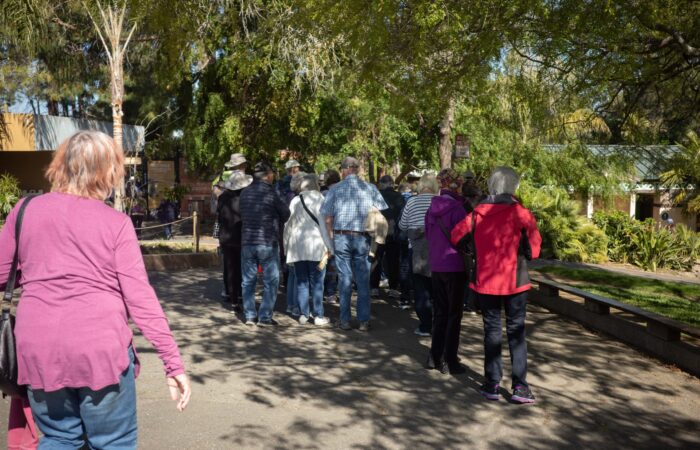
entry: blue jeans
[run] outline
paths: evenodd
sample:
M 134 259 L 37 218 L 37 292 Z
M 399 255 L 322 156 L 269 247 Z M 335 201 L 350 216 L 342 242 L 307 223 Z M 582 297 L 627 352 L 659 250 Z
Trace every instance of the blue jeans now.
M 134 372 L 134 351 L 129 347 L 130 365 L 121 375 L 118 383 L 96 391 L 86 388 L 65 388 L 50 392 L 38 389 L 28 389 L 28 395 L 35 422 L 44 435 L 39 444 L 39 449 L 77 449 L 83 446 L 85 433 L 90 448 L 137 449 L 137 429 L 136 396 Z
M 329 297 L 337 294 L 338 290 L 338 277 L 336 264 L 335 257 L 331 257 L 328 261 L 326 268 L 326 273 L 324 283 L 324 296 Z
M 420 322 L 419 327 L 420 331 L 428 333 L 432 333 L 432 283 L 431 278 L 418 274 L 413 274 L 413 280 L 415 304 L 415 312 Z
M 360 322 L 368 322 L 370 318 L 370 301 L 369 288 L 370 262 L 368 258 L 370 243 L 370 238 L 365 235 L 334 235 L 335 258 L 339 276 L 340 308 L 340 322 L 350 322 L 351 316 L 351 300 L 353 271 L 357 288 L 357 317 Z
M 527 373 L 527 349 L 525 327 L 526 308 L 528 291 L 519 294 L 502 296 L 477 294 L 481 306 L 484 328 L 484 344 L 485 356 L 484 367 L 486 382 L 491 383 L 499 383 L 502 376 L 501 345 L 502 336 L 501 309 L 504 306 L 506 318 L 506 330 L 512 366 L 512 389 L 517 385 L 528 386 L 526 379 Z
M 272 315 L 276 300 L 279 283 L 279 248 L 276 243 L 272 245 L 242 245 L 241 259 L 242 271 L 242 288 L 244 315 L 247 320 L 254 320 L 257 316 L 260 321 L 268 321 L 272 319 Z M 262 265 L 263 275 L 263 283 L 264 289 L 259 312 L 256 312 L 255 293 L 255 288 L 257 281 L 257 274 L 258 264 Z
M 286 265 L 288 273 L 286 291 L 287 313 L 294 315 L 299 315 L 299 304 L 297 290 L 298 292 L 297 283 L 297 279 L 295 267 L 296 263 L 292 264 L 288 264 Z
M 320 271 L 317 269 L 319 261 L 298 261 L 294 263 L 296 275 L 297 291 L 297 299 L 302 316 L 310 317 L 309 297 L 311 293 L 313 305 L 313 311 L 316 317 L 324 317 L 323 301 L 325 269 Z

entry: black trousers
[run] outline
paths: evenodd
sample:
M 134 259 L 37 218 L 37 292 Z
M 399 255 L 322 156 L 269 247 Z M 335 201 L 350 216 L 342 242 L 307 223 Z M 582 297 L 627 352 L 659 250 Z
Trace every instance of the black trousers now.
M 376 253 L 376 259 L 371 268 L 370 279 L 370 288 L 374 289 L 379 287 L 382 271 L 384 270 L 388 279 L 390 289 L 395 289 L 399 288 L 400 278 L 400 265 L 401 247 L 399 242 L 392 239 L 387 239 L 386 243 L 382 245 L 378 245 Z
M 433 318 L 431 353 L 433 360 L 437 364 L 441 361 L 454 365 L 458 361 L 457 354 L 458 350 L 463 312 L 463 302 L 466 283 L 466 272 L 432 272 Z
M 237 246 L 222 245 L 221 247 L 224 260 L 224 274 L 225 284 L 229 298 L 229 301 L 233 304 L 239 304 L 241 297 L 241 286 L 242 282 L 241 263 L 241 247 Z

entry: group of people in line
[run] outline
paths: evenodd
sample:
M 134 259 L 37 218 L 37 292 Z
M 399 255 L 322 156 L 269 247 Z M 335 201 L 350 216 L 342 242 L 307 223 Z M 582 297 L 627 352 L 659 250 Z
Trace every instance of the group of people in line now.
M 416 334 L 433 336 L 426 368 L 454 374 L 467 370 L 457 357 L 465 290 L 471 291 L 483 317 L 485 358 L 483 396 L 497 401 L 501 394 L 501 309 L 505 309 L 508 342 L 512 364 L 512 401 L 529 404 L 535 400 L 528 386 L 525 320 L 528 288 L 527 261 L 539 255 L 541 240 L 533 215 L 514 197 L 519 178 L 511 168 L 496 168 L 488 181 L 489 195 L 482 196 L 475 184 L 449 168 L 420 178 L 415 193 L 395 191 L 391 177 L 382 177 L 379 188 L 359 178 L 359 161 L 352 157 L 343 158 L 339 172 L 325 172 L 322 187 L 316 174 L 301 172 L 297 161 L 286 162 L 287 176 L 277 184 L 271 164 L 258 161 L 249 176 L 245 156 L 235 153 L 230 161 L 231 172 L 218 199 L 218 216 L 228 298 L 249 326 L 274 326 L 273 314 L 281 272 L 280 260 L 286 262 L 287 310 L 303 324 L 330 325 L 324 310 L 324 285 L 334 287 L 333 277 L 324 280 L 327 267 L 336 268 L 340 313 L 337 325 L 342 330 L 352 330 L 351 293 L 357 290 L 356 315 L 359 331 L 370 330 L 372 288 L 377 290 L 384 269 L 391 287 L 401 289 L 397 296 L 403 304 L 412 298 L 420 324 Z M 124 154 L 109 135 L 96 131 L 80 131 L 61 144 L 45 174 L 51 184 L 51 193 L 21 200 L 8 216 L 0 234 L 0 289 L 8 285 L 15 266 L 20 267 L 22 292 L 16 312 L 15 333 L 19 384 L 26 387 L 26 395 L 12 398 L 8 448 L 36 448 L 40 429 L 42 448 L 81 448 L 86 442 L 92 448 L 137 448 L 136 379 L 140 368 L 128 319 L 133 321 L 161 358 L 171 397 L 181 412 L 189 404 L 191 388 L 180 353 L 158 299 L 148 279 L 133 222 L 129 217 L 104 203 L 124 176 Z M 262 272 L 263 292 L 259 308 L 254 298 L 259 267 Z M 380 263 L 397 255 L 401 263 L 384 265 Z
M 331 325 L 323 304 L 339 302 L 337 327 L 344 331 L 354 329 L 351 312 L 352 291 L 356 291 L 356 326 L 361 332 L 370 330 L 371 298 L 378 295 L 385 276 L 388 296 L 397 298 L 402 309 L 413 306 L 419 322 L 414 334 L 432 339 L 425 367 L 456 375 L 467 371 L 458 356 L 463 311 L 480 311 L 484 324 L 485 380 L 480 392 L 491 401 L 500 399 L 502 325 L 501 310 L 505 310 L 507 335 L 512 363 L 512 401 L 531 404 L 535 400 L 527 382 L 527 350 L 525 332 L 527 293 L 530 287 L 526 261 L 539 257 L 541 239 L 534 217 L 514 196 L 520 179 L 512 168 L 497 167 L 488 180 L 488 195 L 483 195 L 470 171 L 462 176 L 453 169 L 443 169 L 436 175 L 424 174 L 413 187 L 406 183 L 396 188 L 391 175 L 380 177 L 378 187 L 359 178 L 360 161 L 349 156 L 342 160 L 339 173 L 331 169 L 320 176 L 302 171 L 296 159 L 285 162 L 286 176 L 276 183 L 274 167 L 263 161 L 254 164 L 252 176 L 245 173 L 248 163 L 243 154 L 233 154 L 228 164 L 230 177 L 219 185 L 221 191 L 217 203 L 220 242 L 224 263 L 225 294 L 234 312 L 239 313 L 247 326 L 276 326 L 273 314 L 281 279 L 286 282 L 286 312 L 302 324 Z M 262 296 L 259 308 L 254 297 L 259 270 L 262 278 Z

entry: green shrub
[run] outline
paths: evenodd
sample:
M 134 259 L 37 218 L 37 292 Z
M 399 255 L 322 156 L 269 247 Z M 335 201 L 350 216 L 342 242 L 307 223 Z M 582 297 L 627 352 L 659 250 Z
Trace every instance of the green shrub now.
M 596 212 L 593 220 L 605 233 L 608 238 L 608 255 L 613 262 L 631 263 L 647 270 L 655 271 L 659 268 L 667 268 L 677 270 L 690 271 L 700 258 L 700 234 L 693 231 L 682 225 L 678 225 L 673 231 L 661 226 L 652 219 L 648 219 L 642 222 L 636 220 L 620 212 Z
M 0 221 L 4 221 L 5 217 L 7 216 L 14 206 L 21 198 L 21 192 L 18 180 L 10 174 L 2 174 L 0 177 Z
M 557 188 L 536 188 L 523 182 L 519 190 L 519 194 L 524 205 L 532 211 L 536 218 L 543 241 L 541 254 L 542 258 L 554 258 L 567 261 L 586 262 L 602 262 L 607 261 L 607 253 L 608 240 L 605 234 L 593 224 L 579 214 L 580 207 L 578 203 L 571 199 L 569 195 L 565 190 Z

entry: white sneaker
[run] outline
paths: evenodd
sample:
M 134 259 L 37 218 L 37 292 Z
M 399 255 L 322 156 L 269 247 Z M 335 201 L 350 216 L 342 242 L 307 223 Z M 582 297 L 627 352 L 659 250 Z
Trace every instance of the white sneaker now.
M 329 319 L 326 317 L 315 317 L 314 320 L 314 324 L 317 326 L 324 326 L 330 324 L 330 319 Z
M 387 279 L 381 279 L 379 283 L 379 287 L 384 288 L 385 288 L 389 287 L 389 283 Z
M 376 288 L 374 288 L 370 290 L 370 293 L 371 297 L 379 297 L 380 295 L 380 290 Z
M 359 331 L 361 331 L 365 332 L 369 330 L 369 322 L 361 322 L 359 325 Z
M 401 296 L 401 292 L 397 290 L 391 289 L 390 288 L 387 292 L 389 296 L 389 297 L 396 298 L 400 298 Z
M 414 330 L 414 334 L 421 337 L 430 337 L 431 335 L 430 333 L 421 331 L 419 327 Z
M 307 324 L 309 320 L 307 316 L 301 315 L 298 320 L 299 324 L 303 325 Z

